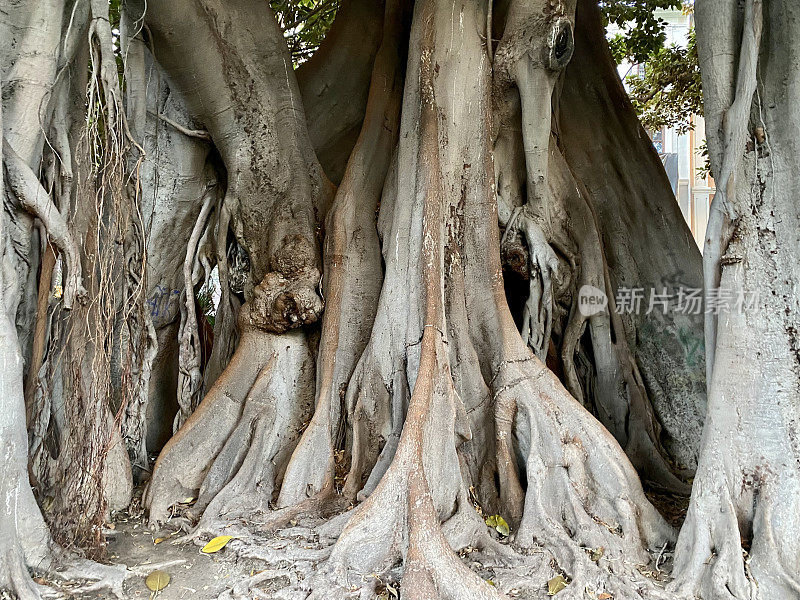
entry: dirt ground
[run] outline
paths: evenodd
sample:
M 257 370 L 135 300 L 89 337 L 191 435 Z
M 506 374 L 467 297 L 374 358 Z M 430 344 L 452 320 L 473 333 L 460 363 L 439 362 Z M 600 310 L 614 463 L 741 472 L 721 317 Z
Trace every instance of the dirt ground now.
M 146 576 L 155 569 L 167 572 L 171 579 L 166 588 L 157 594 L 161 600 L 180 600 L 192 598 L 216 598 L 230 586 L 232 582 L 249 577 L 257 566 L 250 561 L 240 559 L 230 549 L 225 548 L 214 554 L 204 554 L 199 546 L 191 542 L 174 544 L 173 540 L 181 536 L 150 532 L 142 519 L 131 519 L 126 522 L 117 522 L 115 533 L 109 540 L 109 561 L 127 565 L 135 574 L 126 581 L 124 589 L 126 597 L 132 599 L 149 598 L 152 593 L 145 584 Z M 97 598 L 114 598 L 110 594 L 100 594 L 93 596 Z M 162 534 L 166 539 L 157 537 Z
M 149 529 L 143 511 L 134 511 L 134 515 L 126 512 L 114 514 L 112 528 L 107 531 L 107 563 L 126 566 L 129 572 L 123 586 L 124 598 L 132 600 L 153 600 L 216 599 L 239 583 L 275 570 L 275 560 L 270 562 L 246 556 L 236 539 L 231 540 L 224 548 L 214 553 L 203 553 L 202 548 L 211 535 L 202 540 L 192 540 L 181 531 L 169 530 L 153 531 Z M 58 584 L 58 588 L 68 596 L 77 600 L 120 600 L 109 590 L 87 593 L 79 593 L 80 581 L 69 584 Z M 169 584 L 156 594 L 146 586 L 146 578 L 155 570 L 165 571 L 170 577 Z M 272 534 L 264 541 L 265 547 L 277 549 L 292 543 L 290 531 L 288 536 L 282 533 Z M 267 587 L 276 590 L 297 582 L 303 574 L 284 577 L 281 571 Z M 307 564 L 292 565 L 285 561 L 282 566 L 300 571 L 309 569 Z M 220 531 L 216 535 L 230 535 L 230 531 Z
M 189 539 L 183 532 L 171 530 L 151 531 L 148 527 L 143 513 L 134 509 L 133 513 L 121 513 L 114 516 L 113 529 L 108 531 L 108 562 L 128 567 L 128 575 L 123 586 L 124 599 L 158 600 L 268 598 L 283 600 L 299 600 L 307 596 L 309 583 L 316 572 L 316 562 L 298 557 L 298 552 L 314 552 L 333 541 L 319 539 L 314 532 L 314 524 L 293 526 L 275 533 L 263 534 L 254 540 L 250 531 L 248 544 L 235 538 L 222 549 L 212 554 L 203 553 L 201 548 L 212 535 L 196 540 Z M 482 578 L 493 585 L 520 573 L 484 561 L 482 556 L 461 551 L 461 559 Z M 650 499 L 675 527 L 679 527 L 685 513 L 687 498 L 649 492 Z M 79 600 L 119 600 L 111 591 L 79 593 L 80 582 L 58 586 L 69 597 Z M 508 596 L 520 598 L 548 598 L 547 580 L 543 579 L 540 584 L 526 589 L 511 589 Z M 393 600 L 400 576 L 398 571 L 394 580 L 376 581 L 375 600 Z M 146 577 L 156 569 L 166 572 L 170 577 L 169 585 L 155 594 L 146 585 Z M 646 570 L 640 572 L 648 578 L 662 579 L 665 573 Z M 671 552 L 666 552 L 661 561 L 662 569 L 671 567 Z M 213 532 L 213 535 L 236 535 L 235 525 L 230 529 Z M 177 515 L 171 525 L 180 525 L 184 519 Z M 354 582 L 354 591 L 365 582 Z

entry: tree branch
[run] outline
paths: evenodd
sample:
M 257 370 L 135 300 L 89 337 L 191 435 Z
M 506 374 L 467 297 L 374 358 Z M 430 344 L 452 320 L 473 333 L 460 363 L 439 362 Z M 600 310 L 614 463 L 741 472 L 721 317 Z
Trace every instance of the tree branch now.
M 186 128 L 170 118 L 158 112 L 157 117 L 171 126 L 181 133 L 187 136 L 208 141 L 212 140 L 211 136 L 206 130 L 198 130 Z

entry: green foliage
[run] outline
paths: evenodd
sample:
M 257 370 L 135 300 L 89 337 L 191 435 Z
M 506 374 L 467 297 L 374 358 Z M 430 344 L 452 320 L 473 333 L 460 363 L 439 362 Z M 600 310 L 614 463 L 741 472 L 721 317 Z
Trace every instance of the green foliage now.
M 688 131 L 692 126 L 690 119 L 692 115 L 703 113 L 701 80 L 697 54 L 695 31 L 691 30 L 686 48 L 677 46 L 663 47 L 652 53 L 645 64 L 643 75 L 629 75 L 626 80 L 632 102 L 644 126 L 652 130 L 659 129 L 664 126 L 673 127 L 680 133 Z
M 643 63 L 665 46 L 666 38 L 666 21 L 655 16 L 654 11 L 658 9 L 678 9 L 684 6 L 683 0 L 601 0 L 600 4 L 606 26 L 614 24 L 622 30 L 609 40 L 613 57 L 618 64 L 627 59 L 633 63 Z
M 710 165 L 710 157 L 708 152 L 707 141 L 703 140 L 701 144 L 699 145 L 698 150 L 699 155 L 704 159 L 702 165 L 697 168 L 697 176 L 699 179 L 703 179 L 709 176 L 713 176 Z
M 270 0 L 270 4 L 284 33 L 295 65 L 302 63 L 310 57 L 323 41 L 332 24 L 340 4 L 340 0 Z
M 674 45 L 666 47 L 666 21 L 656 16 L 655 10 L 681 9 L 690 12 L 693 8 L 693 0 L 601 0 L 600 5 L 603 12 L 606 26 L 615 25 L 620 31 L 608 39 L 612 54 L 618 65 L 624 61 L 645 67 L 626 77 L 627 87 L 638 116 L 646 128 L 654 130 L 664 127 L 674 127 L 680 134 L 692 128 L 691 116 L 703 112 L 701 82 L 694 31 L 691 30 L 686 48 Z
M 209 325 L 213 328 L 215 323 L 216 307 L 215 309 L 213 297 L 215 290 L 215 285 L 213 280 L 209 280 L 196 294 L 197 303 L 201 314 L 206 320 Z

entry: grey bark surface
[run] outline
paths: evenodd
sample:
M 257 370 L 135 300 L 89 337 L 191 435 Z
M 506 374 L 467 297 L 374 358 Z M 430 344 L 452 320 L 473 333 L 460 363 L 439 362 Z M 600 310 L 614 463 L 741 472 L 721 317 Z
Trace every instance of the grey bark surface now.
M 674 589 L 680 595 L 696 595 L 703 598 L 776 599 L 800 597 L 798 549 L 794 532 L 798 517 L 798 450 L 795 424 L 800 396 L 797 329 L 798 232 L 797 173 L 799 157 L 795 132 L 797 125 L 798 8 L 793 2 L 749 0 L 744 6 L 712 1 L 698 5 L 697 19 L 699 51 L 709 123 L 709 145 L 714 171 L 723 180 L 716 201 L 720 215 L 732 220 L 727 234 L 722 227 L 709 232 L 707 244 L 719 246 L 719 261 L 707 275 L 735 298 L 740 294 L 756 294 L 755 301 L 715 316 L 713 362 L 709 384 L 709 403 L 701 455 L 688 514 L 677 544 Z
M 681 289 L 702 289 L 702 265 L 700 255 L 676 202 L 657 154 L 637 119 L 608 54 L 598 8 L 591 2 L 581 0 L 579 4 L 575 56 L 566 70 L 558 107 L 557 137 L 571 170 L 588 191 L 595 209 L 614 296 L 619 288 L 642 288 L 668 294 L 674 299 Z M 682 314 L 674 300 L 666 315 L 659 308 L 647 314 L 645 304 L 639 314 L 623 315 L 623 330 L 614 334 L 626 338 L 657 420 L 656 427 L 664 427 L 657 440 L 684 475 L 691 474 L 697 464 L 703 418 L 705 414 L 705 367 L 702 330 L 703 314 Z
M 218 530 L 226 516 L 264 513 L 261 528 L 306 510 L 314 513 L 339 485 L 345 497 L 362 503 L 326 527 L 339 541 L 319 556 L 330 556 L 311 586 L 313 597 L 344 595 L 348 577 L 388 572 L 400 561 L 404 566 L 403 593 L 409 597 L 496 598 L 501 596 L 463 567 L 454 552 L 472 545 L 494 548 L 473 502 L 491 512 L 504 511 L 515 530 L 515 548 L 548 547 L 560 566 L 588 583 L 623 589 L 630 576 L 620 567 L 612 577 L 602 573 L 580 547 L 605 547 L 609 557 L 631 555 L 642 561 L 673 534 L 646 499 L 634 470 L 616 440 L 572 397 L 520 338 L 506 304 L 502 282 L 490 142 L 491 69 L 482 34 L 487 14 L 471 2 L 432 0 L 416 4 L 411 31 L 398 148 L 392 161 L 391 140 L 382 129 L 392 109 L 394 91 L 383 84 L 396 78 L 396 53 L 386 29 L 376 62 L 365 125 L 329 217 L 325 250 L 327 307 L 318 359 L 316 412 L 280 479 L 283 460 L 274 460 L 278 431 L 288 430 L 275 415 L 280 404 L 264 386 L 280 384 L 270 373 L 295 373 L 290 352 L 265 357 L 263 339 L 274 339 L 261 329 L 259 287 L 240 315 L 242 339 L 233 360 L 196 412 L 160 455 L 146 500 L 153 525 L 163 521 L 179 498 L 200 492 L 196 513 L 205 509 L 196 536 Z M 386 172 L 377 225 L 385 269 L 374 315 L 349 313 L 365 297 L 357 265 L 374 264 L 375 241 L 361 241 L 355 215 L 372 212 L 381 183 L 364 175 Z M 520 36 L 527 35 L 544 47 L 552 28 L 575 17 L 563 9 L 553 15 L 545 5 L 518 6 Z M 536 144 L 549 143 L 549 126 L 536 138 Z M 397 15 L 401 3 L 389 2 L 386 15 Z M 297 396 L 292 387 L 279 386 L 288 398 Z M 532 70 L 550 68 L 534 60 L 528 65 Z M 251 539 L 246 530 L 235 528 L 243 540 Z M 269 511 L 279 489 L 275 512 Z M 272 362 L 290 361 L 280 369 Z M 336 354 L 351 351 L 344 361 Z
M 275 16 L 262 0 L 152 0 L 126 3 L 121 30 L 126 86 L 120 88 L 107 3 L 46 1 L 2 20 L 3 85 L 3 142 L 0 355 L 4 368 L 0 406 L 0 586 L 36 598 L 27 568 L 50 565 L 51 541 L 27 478 L 22 372 L 28 336 L 33 356 L 32 464 L 40 495 L 56 488 L 55 524 L 74 499 L 103 509 L 86 512 L 98 536 L 109 509 L 127 507 L 131 490 L 130 454 L 141 475 L 149 470 L 149 455 L 176 429 L 160 453 L 142 499 L 151 526 L 181 525 L 191 541 L 225 532 L 239 537 L 228 549 L 240 558 L 313 564 L 281 594 L 305 599 L 373 597 L 379 580 L 399 583 L 404 599 L 499 599 L 511 592 L 538 598 L 555 572 L 570 579 L 569 595 L 746 600 L 800 597 L 798 581 L 796 415 L 798 392 L 797 285 L 797 156 L 794 132 L 797 59 L 792 49 L 797 9 L 787 0 L 747 0 L 744 14 L 711 0 L 698 7 L 711 148 L 714 170 L 721 173 L 732 237 L 718 236 L 722 284 L 737 290 L 771 290 L 758 307 L 714 322 L 713 361 L 705 365 L 699 315 L 616 315 L 615 290 L 636 286 L 669 293 L 701 286 L 700 262 L 660 164 L 618 81 L 594 1 L 356 0 L 345 1 L 320 52 L 295 72 Z M 676 492 L 697 467 L 692 503 L 676 549 L 676 583 L 666 593 L 636 571 L 658 561 L 676 535 L 646 498 L 639 475 Z M 221 289 L 211 349 L 194 298 L 216 268 Z M 609 296 L 609 313 L 583 317 L 575 300 L 582 285 L 597 287 Z M 308 535 L 309 545 L 277 553 L 264 537 L 289 524 Z M 519 330 L 505 294 L 504 266 L 527 283 Z M 270 578 L 261 573 L 231 586 L 229 598 L 256 598 Z M 500 541 L 484 520 L 497 513 L 507 519 L 511 535 Z M 43 259 L 35 231 L 48 235 L 60 257 Z M 711 373 L 707 424 L 701 445 L 705 368 Z M 491 586 L 466 565 L 479 561 L 496 575 Z M 55 461 L 43 439 L 55 431 L 60 447 Z M 50 282 L 64 282 L 64 298 L 51 298 Z M 103 489 L 86 489 L 87 474 L 97 475 Z M 113 575 L 86 564 L 79 567 L 107 580 Z M 68 348 L 61 363 L 51 350 L 62 341 Z
M 0 287 L 2 294 L 0 305 L 0 359 L 3 374 L 0 395 L 0 491 L 2 502 L 0 513 L 0 588 L 14 590 L 22 600 L 29 600 L 39 596 L 27 571 L 27 565 L 49 566 L 50 535 L 35 500 L 27 477 L 27 439 L 25 428 L 18 425 L 25 422 L 23 387 L 23 361 L 13 317 L 19 294 L 7 225 L 9 216 L 5 208 L 0 216 Z M 5 200 L 5 178 L 0 170 L 0 196 Z M 4 111 L 0 106 L 0 132 L 4 123 Z M 4 159 L 4 153 L 0 149 L 0 164 Z
M 384 0 L 347 0 L 341 3 L 334 22 L 319 49 L 296 70 L 297 80 L 303 101 L 310 139 L 316 154 L 328 178 L 338 186 L 343 178 L 345 169 L 361 130 L 365 114 L 374 60 L 381 42 L 383 28 Z
M 176 4 L 164 2 L 148 3 L 146 19 L 153 36 L 156 59 L 186 98 L 191 115 L 208 130 L 227 168 L 226 207 L 232 215 L 231 228 L 247 251 L 251 271 L 245 292 L 249 299 L 253 288 L 268 275 L 273 297 L 267 325 L 277 333 L 317 320 L 323 306 L 316 293 L 321 267 L 316 231 L 317 216 L 326 214 L 332 191 L 309 142 L 302 101 L 287 49 L 270 8 L 245 1 L 223 4 L 212 2 Z

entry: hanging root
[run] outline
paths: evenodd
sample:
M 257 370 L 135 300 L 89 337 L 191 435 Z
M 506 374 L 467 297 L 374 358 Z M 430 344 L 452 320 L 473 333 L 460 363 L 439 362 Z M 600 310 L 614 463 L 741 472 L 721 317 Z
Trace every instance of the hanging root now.
M 227 253 L 228 245 L 228 237 L 231 220 L 230 208 L 226 205 L 225 198 L 220 198 L 218 205 L 218 216 L 216 226 L 216 237 L 214 247 L 219 282 L 220 298 L 214 321 L 213 336 L 214 341 L 210 357 L 204 371 L 204 397 L 210 394 L 217 380 L 231 361 L 236 347 L 238 314 L 240 306 L 238 299 L 231 291 L 230 284 L 230 276 Z
M 7 183 L 24 208 L 36 216 L 41 220 L 50 236 L 63 254 L 67 270 L 63 287 L 64 308 L 70 309 L 76 301 L 85 297 L 87 293 L 82 284 L 80 256 L 79 249 L 67 226 L 66 221 L 54 204 L 34 173 L 3 137 L 3 157 L 7 175 Z
M 186 255 L 183 265 L 184 287 L 181 309 L 181 321 L 179 329 L 179 348 L 178 401 L 179 409 L 172 429 L 176 432 L 194 411 L 199 401 L 199 395 L 202 389 L 201 350 L 196 311 L 196 302 L 194 288 L 196 282 L 194 275 L 197 251 L 201 235 L 205 229 L 205 224 L 214 205 L 213 201 L 216 195 L 216 188 L 211 188 L 204 196 L 201 209 L 188 241 Z
M 527 245 L 529 265 L 530 291 L 523 313 L 523 320 L 521 332 L 523 340 L 543 362 L 546 358 L 553 326 L 553 280 L 558 274 L 558 259 L 547 240 L 541 227 L 529 213 L 529 204 L 514 209 L 501 242 L 501 246 L 510 232 L 519 229 L 523 234 Z

